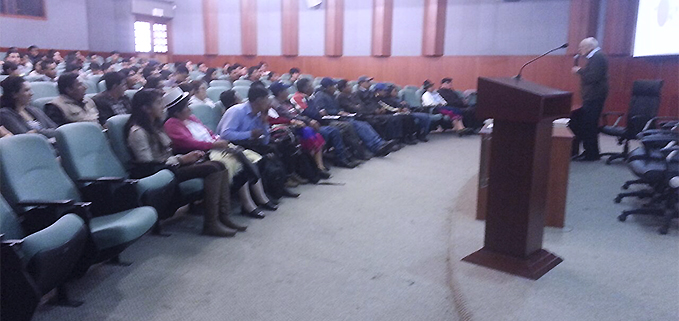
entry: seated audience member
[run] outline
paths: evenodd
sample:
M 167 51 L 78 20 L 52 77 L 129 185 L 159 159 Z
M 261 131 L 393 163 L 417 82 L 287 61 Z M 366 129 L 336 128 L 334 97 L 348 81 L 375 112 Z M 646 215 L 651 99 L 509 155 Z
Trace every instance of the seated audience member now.
M 28 57 L 31 61 L 34 66 L 41 60 L 42 56 L 39 52 L 39 48 L 35 45 L 32 45 L 28 47 L 28 51 L 27 55 Z
M 408 115 L 415 119 L 418 128 L 416 134 L 416 138 L 424 142 L 428 142 L 427 135 L 429 134 L 432 120 L 430 114 L 412 111 L 409 105 L 404 100 L 399 97 L 397 88 L 393 85 L 388 85 L 386 97 L 383 101 L 388 105 L 398 108 L 398 112 L 404 114 Z
M 147 89 L 163 89 L 163 79 L 159 76 L 157 74 L 146 79 L 146 83 L 144 87 L 142 88 Z
M 243 231 L 246 227 L 235 224 L 229 219 L 230 202 L 229 173 L 222 163 L 214 161 L 203 161 L 205 157 L 205 152 L 197 150 L 185 154 L 173 155 L 170 145 L 171 141 L 163 129 L 164 108 L 162 91 L 149 89 L 143 89 L 135 94 L 132 101 L 132 112 L 130 118 L 124 127 L 128 146 L 135 160 L 142 163 L 150 163 L 157 162 L 162 163 L 171 168 L 178 182 L 182 182 L 194 178 L 204 178 L 204 221 L 202 233 L 206 235 L 224 237 L 233 236 L 237 231 Z
M 451 118 L 453 124 L 453 128 L 460 136 L 469 134 L 473 132 L 465 127 L 462 121 L 462 116 L 451 109 L 447 107 L 447 102 L 439 93 L 434 90 L 434 85 L 430 80 L 425 80 L 423 84 L 423 88 L 425 91 L 422 96 L 422 103 L 423 107 L 433 107 L 441 113 Z
M 131 113 L 131 106 L 129 98 L 125 95 L 125 91 L 128 89 L 126 79 L 121 72 L 108 72 L 101 78 L 105 83 L 106 89 L 105 91 L 96 95 L 92 98 L 97 108 L 99 116 L 99 122 L 102 126 L 111 117 L 116 115 L 127 114 Z
M 9 61 L 5 61 L 2 66 L 3 70 L 2 74 L 4 75 L 13 76 L 22 76 L 19 72 L 17 64 L 13 62 Z
M 230 65 L 226 70 L 224 74 L 219 78 L 222 79 L 228 80 L 232 82 L 240 78 L 240 74 L 237 63 L 233 65 Z
M 215 102 L 210 99 L 207 95 L 208 84 L 203 81 L 198 80 L 196 81 L 192 81 L 190 84 L 193 90 L 193 94 L 189 101 L 189 106 L 194 105 L 199 105 L 201 104 L 210 106 L 211 108 L 215 108 Z
M 244 179 L 238 180 L 239 193 L 244 215 L 256 218 L 263 218 L 264 215 L 252 200 L 250 191 L 255 200 L 263 209 L 272 210 L 278 209 L 268 198 L 265 193 L 259 172 L 255 170 L 253 164 L 242 165 L 250 160 L 239 157 L 242 153 L 234 145 L 214 134 L 195 117 L 188 106 L 189 94 L 176 88 L 169 91 L 164 99 L 166 103 L 168 118 L 164 125 L 165 131 L 172 141 L 172 147 L 175 152 L 186 153 L 193 151 L 200 151 L 209 153 L 209 157 L 214 158 L 220 154 L 224 156 L 219 158 L 228 169 L 235 175 L 242 173 Z M 234 182 L 237 182 L 237 177 L 232 175 Z M 226 157 L 226 154 L 234 154 L 233 157 Z M 218 151 L 214 155 L 211 150 Z
M 210 84 L 211 81 L 216 79 L 216 71 L 218 71 L 214 68 L 209 68 L 204 72 L 204 76 L 200 79 L 207 84 Z
M 57 78 L 56 65 L 53 61 L 45 59 L 36 64 L 35 70 L 30 73 L 26 78 L 32 81 L 43 81 L 56 82 Z
M 353 168 L 361 164 L 357 161 L 351 159 L 350 151 L 347 148 L 344 141 L 342 132 L 337 126 L 321 126 L 322 115 L 319 112 L 319 108 L 316 108 L 315 101 L 309 97 L 313 91 L 312 85 L 310 79 L 302 78 L 296 82 L 297 91 L 290 100 L 298 111 L 304 116 L 308 117 L 316 121 L 319 125 L 310 124 L 322 135 L 326 142 L 334 148 L 335 156 L 333 163 L 337 166 L 348 168 Z M 346 130 L 352 126 L 345 126 Z
M 318 173 L 313 173 L 318 175 L 322 178 L 329 178 L 330 174 L 324 164 L 323 159 L 323 148 L 326 142 L 321 135 L 311 125 L 315 125 L 315 127 L 319 127 L 316 121 L 301 115 L 294 106 L 288 99 L 288 94 L 287 89 L 291 86 L 280 82 L 275 82 L 269 88 L 273 94 L 272 107 L 274 109 L 276 117 L 270 117 L 269 122 L 273 125 L 283 125 L 295 135 L 301 144 L 301 149 L 312 157 L 315 163 Z M 292 168 L 288 170 L 293 173 L 291 179 L 301 182 L 296 174 L 297 168 Z
M 358 136 L 370 152 L 380 156 L 386 156 L 391 150 L 396 142 L 385 142 L 373 128 L 369 123 L 355 119 L 354 117 L 347 117 L 347 120 L 342 121 L 338 120 L 331 121 L 328 123 L 345 123 L 351 125 Z M 335 80 L 325 76 L 321 81 L 321 89 L 315 93 L 314 100 L 322 115 L 339 116 L 348 116 L 351 114 L 348 111 L 342 110 L 335 95 L 337 89 Z M 359 152 L 361 159 L 370 159 L 360 147 Z
M 197 71 L 202 72 L 200 73 L 206 74 L 209 68 L 204 62 L 199 62 L 197 65 Z
M 221 69 L 221 74 L 219 77 L 219 79 L 228 79 L 229 69 L 229 67 L 232 65 L 228 62 L 226 62 Z
M 32 94 L 29 83 L 22 78 L 17 76 L 11 76 L 0 82 L 4 94 L 0 98 L 0 124 L 4 129 L 13 134 L 34 133 L 39 133 L 48 137 L 53 137 L 56 124 L 38 108 L 30 106 L 30 102 L 32 98 Z
M 384 83 L 377 83 L 373 89 L 376 104 L 375 105 L 376 110 L 372 111 L 377 115 L 391 116 L 391 118 L 400 124 L 402 135 L 400 138 L 401 143 L 412 145 L 417 143 L 414 137 L 418 131 L 413 116 L 407 113 L 403 112 L 400 106 L 392 106 L 396 103 L 390 100 L 390 87 Z
M 370 90 L 373 77 L 361 76 L 358 79 L 358 87 L 355 93 L 353 93 L 355 101 L 360 101 L 361 110 L 357 114 L 358 118 L 369 123 L 382 138 L 390 140 L 396 140 L 403 141 L 404 137 L 403 127 L 403 119 L 396 117 L 392 117 L 392 115 L 384 115 L 384 109 L 379 104 L 379 99 L 374 92 Z M 401 145 L 395 148 L 399 149 Z
M 234 90 L 230 89 L 225 91 L 220 94 L 220 100 L 222 103 L 224 107 L 224 111 L 225 111 L 237 104 L 241 104 L 242 100 L 237 94 Z
M 259 66 L 252 66 L 247 69 L 247 76 L 243 77 L 243 79 L 249 80 L 253 82 L 253 83 L 256 82 L 260 81 L 261 75 L 261 73 L 258 67 Z
M 289 70 L 289 74 L 290 76 L 289 81 L 294 84 L 299 78 L 301 74 L 301 72 L 299 68 L 292 68 Z
M 189 79 L 189 72 L 188 68 L 184 65 L 179 64 L 181 65 L 177 66 L 175 71 L 165 83 L 165 87 L 174 87 L 178 86 L 183 83 L 187 82 Z
M 106 58 L 106 62 L 113 64 L 119 63 L 121 59 L 120 54 L 118 51 L 111 51 L 110 54 L 110 56 Z
M 88 77 L 101 76 L 103 76 L 104 72 L 103 73 L 102 67 L 99 63 L 95 62 L 91 62 L 89 66 L 89 70 Z
M 447 107 L 455 113 L 463 116 L 463 122 L 466 127 L 482 127 L 484 122 L 476 120 L 474 107 L 469 105 L 465 99 L 453 89 L 452 78 L 443 78 L 439 88 L 437 91 L 440 96 L 447 102 Z
M 59 126 L 67 123 L 76 122 L 99 122 L 99 117 L 98 112 L 95 104 L 93 100 L 85 96 L 86 87 L 78 78 L 78 73 L 64 73 L 59 78 L 57 84 L 58 90 L 60 95 L 45 105 L 45 113 Z
M 3 126 L 0 126 L 0 138 L 12 136 L 14 135 Z

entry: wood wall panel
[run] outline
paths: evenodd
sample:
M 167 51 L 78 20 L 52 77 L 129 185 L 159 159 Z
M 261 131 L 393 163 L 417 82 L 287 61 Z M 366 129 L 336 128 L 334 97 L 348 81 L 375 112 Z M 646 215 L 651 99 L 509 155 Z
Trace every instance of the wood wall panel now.
M 606 5 L 605 23 L 603 42 L 603 50 L 606 54 L 623 56 L 630 55 L 633 42 L 633 35 L 635 28 L 636 14 L 638 7 L 638 0 L 607 0 Z
M 205 61 L 212 66 L 221 66 L 226 62 L 254 65 L 265 60 L 275 72 L 285 72 L 293 67 L 300 67 L 302 72 L 318 76 L 327 76 L 354 79 L 361 75 L 367 75 L 375 77 L 377 81 L 387 81 L 402 85 L 415 85 L 420 86 L 426 78 L 438 83 L 442 77 L 453 77 L 455 89 L 471 89 L 476 88 L 477 77 L 506 77 L 515 75 L 524 62 L 534 57 L 530 56 L 453 56 L 431 57 L 320 57 L 304 56 L 292 57 L 270 56 L 219 56 L 215 57 L 174 55 L 175 61 Z M 604 110 L 627 112 L 633 81 L 637 79 L 665 79 L 659 114 L 665 116 L 679 116 L 679 57 L 632 58 L 628 57 L 609 57 L 610 81 L 610 93 Z M 570 72 L 572 65 L 572 56 L 545 56 L 529 66 L 523 72 L 524 79 L 560 89 L 574 92 L 574 105 L 580 105 L 579 78 Z
M 391 56 L 393 20 L 393 0 L 373 0 L 373 18 L 372 41 L 372 56 L 383 57 Z
M 218 55 L 219 51 L 219 45 L 218 38 L 219 40 L 218 9 L 217 0 L 202 0 L 203 8 L 204 35 L 205 51 L 205 55 Z
M 343 52 L 343 36 L 344 14 L 344 0 L 326 0 L 325 3 L 326 7 L 325 44 L 325 55 L 328 56 L 335 57 L 342 56 Z
M 570 14 L 569 19 L 569 29 L 568 40 L 569 46 L 567 50 L 567 54 L 573 55 L 577 53 L 579 42 L 588 37 L 596 37 L 599 13 L 600 9 L 600 0 L 571 0 Z
M 424 7 L 423 45 L 422 50 L 422 56 L 442 56 L 444 50 L 445 28 L 446 10 L 447 4 L 446 0 L 425 0 Z
M 299 0 L 282 0 L 282 56 L 297 56 L 299 53 Z
M 241 0 L 241 34 L 242 54 L 245 56 L 253 56 L 257 55 L 257 0 Z

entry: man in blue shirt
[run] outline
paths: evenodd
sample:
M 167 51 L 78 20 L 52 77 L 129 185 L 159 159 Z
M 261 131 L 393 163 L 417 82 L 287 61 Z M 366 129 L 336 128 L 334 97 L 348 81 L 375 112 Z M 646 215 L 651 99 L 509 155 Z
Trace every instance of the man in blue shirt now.
M 221 137 L 235 143 L 246 142 L 249 144 L 259 144 L 268 145 L 270 140 L 269 126 L 266 120 L 268 110 L 270 105 L 269 92 L 265 88 L 259 87 L 252 87 L 248 93 L 248 102 L 242 103 L 229 108 L 224 114 L 217 127 L 217 131 Z

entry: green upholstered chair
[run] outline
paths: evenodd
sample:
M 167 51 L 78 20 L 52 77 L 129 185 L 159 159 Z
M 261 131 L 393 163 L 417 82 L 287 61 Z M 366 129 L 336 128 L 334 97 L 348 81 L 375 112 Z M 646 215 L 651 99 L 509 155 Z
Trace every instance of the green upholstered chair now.
M 209 98 L 215 102 L 219 101 L 220 96 L 222 92 L 223 92 L 229 89 L 226 87 L 221 87 L 213 86 L 215 87 L 211 87 L 207 88 L 207 94 L 208 98 Z
M 31 82 L 30 84 L 33 95 L 33 100 L 47 97 L 57 97 L 59 94 L 56 82 Z
M 99 189 L 104 188 L 112 193 L 124 193 L 135 196 L 127 207 L 144 205 L 153 206 L 162 219 L 171 216 L 174 212 L 171 208 L 172 196 L 176 185 L 174 181 L 174 174 L 168 169 L 161 170 L 152 175 L 135 180 L 129 180 L 129 175 L 123 165 L 113 152 L 106 136 L 98 124 L 86 122 L 79 122 L 62 125 L 56 131 L 56 147 L 61 157 L 61 164 L 71 179 L 79 184 L 83 193 L 88 195 L 87 189 L 99 194 Z M 154 232 L 159 233 L 161 228 L 157 224 Z M 96 182 L 106 177 L 106 183 Z M 93 184 L 104 184 L 107 186 L 90 186 Z
M 100 78 L 96 78 L 92 79 L 93 78 L 83 81 L 84 86 L 85 84 L 87 88 L 86 90 L 86 94 L 95 94 L 99 93 L 98 83 L 99 83 Z
M 221 117 L 224 113 L 226 109 L 221 101 L 215 101 L 215 108 L 219 113 L 219 117 L 221 120 Z
M 250 87 L 240 86 L 234 86 L 232 89 L 235 91 L 239 98 L 243 100 L 243 101 L 247 101 L 248 97 L 248 94 Z
M 209 85 L 209 87 L 223 87 L 227 88 L 227 90 L 233 87 L 232 83 L 228 80 L 225 80 L 219 79 L 217 80 L 212 80 Z
M 213 108 L 207 105 L 201 104 L 195 104 L 190 106 L 193 114 L 207 127 L 212 131 L 215 132 L 218 124 L 221 118 L 221 109 L 217 108 L 218 107 Z
M 233 82 L 233 86 L 235 87 L 237 86 L 250 87 L 250 86 L 252 83 L 252 81 L 245 79 L 238 79 Z
M 2 299 L 1 308 L 3 320 L 30 320 L 42 296 L 54 289 L 57 288 L 56 304 L 67 304 L 76 305 L 77 303 L 68 300 L 63 284 L 80 258 L 87 240 L 87 231 L 84 221 L 75 214 L 67 214 L 47 223 L 47 227 L 31 233 L 25 233 L 26 229 L 21 226 L 20 219 L 0 195 L 0 233 L 2 240 L 0 251 L 2 264 L 1 269 Z
M 44 97 L 42 98 L 34 99 L 31 103 L 32 106 L 40 109 L 44 111 L 44 106 L 56 97 Z
M 97 91 L 100 93 L 105 91 L 106 89 L 106 85 L 104 80 L 100 80 L 97 84 Z
M 133 172 L 138 164 L 135 163 L 126 143 L 124 128 L 130 116 L 128 115 L 117 115 L 108 119 L 106 123 L 108 139 L 114 153 L 118 159 L 124 166 L 128 172 Z M 202 199 L 203 191 L 203 178 L 196 178 L 185 181 L 178 184 L 181 200 L 179 200 L 181 204 L 187 204 Z
M 411 86 L 406 86 L 405 88 L 400 91 L 399 90 L 399 95 L 403 100 L 407 102 L 409 106 L 416 107 L 416 108 L 421 107 L 422 107 L 421 100 L 421 95 L 418 95 L 417 90 L 413 90 L 412 88 L 407 88 Z
M 157 214 L 154 208 L 149 206 L 137 207 L 110 214 L 103 215 L 89 211 L 88 203 L 84 203 L 77 187 L 61 167 L 50 144 L 44 136 L 36 134 L 22 134 L 0 139 L 0 174 L 3 178 L 0 182 L 0 189 L 10 205 L 20 214 L 26 213 L 25 220 L 33 220 L 47 214 L 74 212 L 84 218 L 89 230 L 91 243 L 86 248 L 84 262 L 78 270 L 83 274 L 91 264 L 111 259 L 118 260 L 118 254 L 151 229 L 157 220 Z M 28 213 L 28 211 L 44 208 L 42 215 Z
M 130 99 L 130 102 L 135 94 L 139 91 L 138 90 L 132 89 L 127 89 L 124 94 Z

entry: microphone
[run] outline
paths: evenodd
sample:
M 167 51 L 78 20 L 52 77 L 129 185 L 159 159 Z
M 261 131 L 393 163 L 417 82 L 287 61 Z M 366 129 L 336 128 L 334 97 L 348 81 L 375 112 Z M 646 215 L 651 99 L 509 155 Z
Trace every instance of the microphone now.
M 529 61 L 522 66 L 519 72 L 514 78 L 515 79 L 520 80 L 521 78 L 521 74 L 523 70 L 526 66 L 539 59 L 554 51 L 561 49 L 567 48 L 568 47 L 568 43 L 566 43 L 558 47 L 548 51 L 541 55 Z
M 575 54 L 573 58 L 574 60 L 574 67 L 579 65 L 579 62 L 580 54 Z

